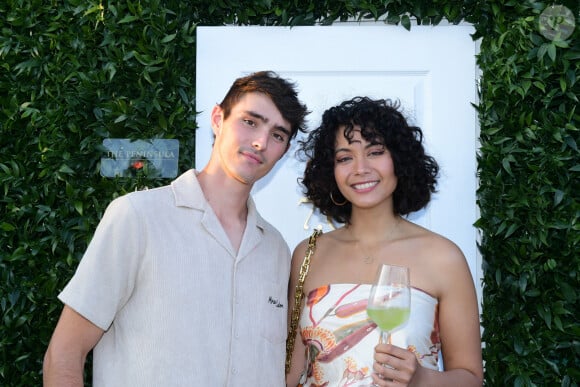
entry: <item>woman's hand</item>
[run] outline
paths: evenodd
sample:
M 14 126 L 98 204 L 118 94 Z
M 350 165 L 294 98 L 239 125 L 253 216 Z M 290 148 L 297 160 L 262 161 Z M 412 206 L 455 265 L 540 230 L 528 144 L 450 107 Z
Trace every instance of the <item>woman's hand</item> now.
M 375 386 L 409 386 L 415 374 L 421 367 L 413 353 L 400 347 L 390 344 L 378 344 L 375 348 L 375 352 L 374 357 L 375 361 L 373 367 L 374 372 L 372 376 Z

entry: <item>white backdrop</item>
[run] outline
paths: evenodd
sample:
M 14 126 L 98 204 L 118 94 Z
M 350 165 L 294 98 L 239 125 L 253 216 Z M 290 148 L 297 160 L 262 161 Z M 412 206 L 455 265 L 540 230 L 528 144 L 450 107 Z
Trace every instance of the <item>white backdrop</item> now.
M 297 83 L 301 99 L 313 113 L 309 117 L 309 128 L 316 127 L 325 109 L 357 95 L 400 100 L 409 119 L 424 130 L 427 151 L 436 158 L 441 167 L 438 192 L 426 210 L 411 215 L 409 219 L 449 238 L 459 245 L 466 256 L 481 300 L 481 263 L 477 248 L 477 234 L 473 224 L 477 218 L 476 197 L 476 157 L 477 121 L 476 112 L 471 104 L 477 102 L 476 81 L 478 73 L 475 61 L 478 45 L 469 37 L 474 31 L 471 25 L 447 26 L 412 26 L 410 33 L 402 27 L 379 24 L 362 25 L 345 23 L 327 27 L 197 27 L 197 63 L 196 106 L 200 128 L 196 134 L 196 168 L 202 168 L 209 158 L 212 140 L 209 115 L 214 104 L 220 102 L 234 79 L 257 70 L 272 70 Z M 255 185 L 253 194 L 261 214 L 283 233 L 291 249 L 301 240 L 308 237 L 313 227 L 321 226 L 326 231 L 332 226 L 305 201 L 296 180 L 302 175 L 303 164 L 295 158 L 295 145 L 270 174 Z

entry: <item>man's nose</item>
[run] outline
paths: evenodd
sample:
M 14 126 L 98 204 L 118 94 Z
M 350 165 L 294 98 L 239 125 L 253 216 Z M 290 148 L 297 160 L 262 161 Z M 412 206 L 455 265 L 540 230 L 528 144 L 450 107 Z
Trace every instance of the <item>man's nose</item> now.
M 267 148 L 268 138 L 268 133 L 261 132 L 257 134 L 256 135 L 252 142 L 252 147 L 257 150 L 264 150 Z

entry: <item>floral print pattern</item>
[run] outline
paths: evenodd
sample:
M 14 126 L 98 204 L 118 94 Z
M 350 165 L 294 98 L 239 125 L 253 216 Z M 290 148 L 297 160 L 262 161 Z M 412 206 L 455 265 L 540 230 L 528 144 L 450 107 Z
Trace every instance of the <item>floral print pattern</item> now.
M 374 322 L 367 317 L 366 310 L 367 301 L 371 286 L 367 284 L 333 284 L 320 287 L 311 291 L 307 296 L 300 323 L 301 338 L 306 347 L 306 361 L 303 387 L 360 387 L 372 385 L 372 371 L 374 347 L 379 342 L 379 330 Z M 411 310 L 410 321 L 401 329 L 393 333 L 393 344 L 405 347 L 415 354 L 420 364 L 428 368 L 437 369 L 438 356 L 440 345 L 438 326 L 438 304 L 436 299 L 418 289 L 411 289 Z

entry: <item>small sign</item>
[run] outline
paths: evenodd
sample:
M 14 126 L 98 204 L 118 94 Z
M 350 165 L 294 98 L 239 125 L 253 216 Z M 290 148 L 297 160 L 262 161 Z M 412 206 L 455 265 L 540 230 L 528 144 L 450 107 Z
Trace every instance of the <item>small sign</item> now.
M 100 171 L 102 176 L 107 177 L 134 177 L 141 176 L 149 178 L 173 178 L 177 176 L 178 169 L 179 149 L 179 141 L 175 139 L 153 139 L 147 140 L 113 139 L 109 138 L 103 140 L 103 145 L 105 149 L 105 154 L 102 158 Z

